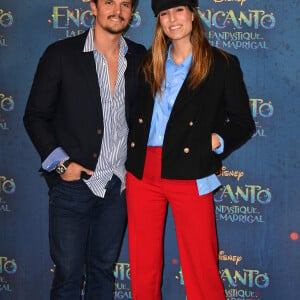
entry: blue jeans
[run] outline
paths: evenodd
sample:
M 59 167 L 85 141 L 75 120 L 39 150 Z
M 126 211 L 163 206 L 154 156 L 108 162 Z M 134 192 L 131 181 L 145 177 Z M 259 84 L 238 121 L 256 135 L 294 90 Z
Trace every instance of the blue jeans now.
M 107 186 L 105 198 L 101 198 L 94 195 L 82 180 L 68 182 L 64 181 L 55 186 L 49 191 L 50 199 L 49 231 L 50 251 L 51 256 L 55 265 L 54 277 L 51 290 L 51 300 L 77 300 L 80 296 L 80 290 L 83 274 L 86 273 L 85 299 L 92 300 L 113 300 L 114 280 L 113 268 L 119 254 L 126 225 L 127 215 L 126 209 L 125 190 L 120 194 L 121 181 L 115 174 Z

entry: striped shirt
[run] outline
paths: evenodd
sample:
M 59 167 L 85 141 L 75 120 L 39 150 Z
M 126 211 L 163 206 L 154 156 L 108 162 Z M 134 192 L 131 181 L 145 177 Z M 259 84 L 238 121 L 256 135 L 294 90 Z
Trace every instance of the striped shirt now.
M 95 49 L 93 38 L 93 29 L 90 29 L 84 47 L 84 52 L 93 52 L 96 66 L 100 91 L 101 103 L 98 105 L 102 105 L 104 129 L 103 132 L 103 138 L 99 156 L 95 171 L 91 177 L 85 181 L 88 186 L 94 194 L 100 197 L 104 197 L 106 191 L 105 186 L 114 174 L 120 178 L 121 182 L 121 191 L 125 190 L 125 175 L 126 173 L 125 166 L 127 147 L 128 128 L 125 115 L 125 78 L 124 74 L 127 67 L 127 62 L 125 55 L 128 49 L 126 42 L 122 36 L 120 39 L 120 47 L 118 61 L 118 67 L 117 78 L 114 90 L 114 94 L 112 97 L 111 92 L 108 68 L 107 62 L 103 54 L 99 52 Z

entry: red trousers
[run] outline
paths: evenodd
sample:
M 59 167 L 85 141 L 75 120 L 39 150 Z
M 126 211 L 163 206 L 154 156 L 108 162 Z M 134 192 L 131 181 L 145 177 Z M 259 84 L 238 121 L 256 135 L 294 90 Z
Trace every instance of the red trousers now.
M 126 185 L 128 217 L 129 252 L 131 271 L 131 283 L 133 300 L 161 300 L 161 284 L 163 260 L 163 236 L 167 204 L 169 202 L 173 215 L 175 225 L 183 277 L 188 300 L 225 300 L 224 289 L 219 275 L 217 261 L 217 242 L 214 209 L 212 193 L 199 197 L 196 180 L 170 180 L 161 178 L 161 147 L 148 147 L 147 152 L 143 178 L 139 180 L 130 173 L 127 174 Z

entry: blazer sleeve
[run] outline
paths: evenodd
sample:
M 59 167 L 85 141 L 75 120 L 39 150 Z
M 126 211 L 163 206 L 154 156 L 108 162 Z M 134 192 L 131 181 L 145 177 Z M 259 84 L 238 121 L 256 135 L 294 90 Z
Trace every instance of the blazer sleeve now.
M 58 145 L 55 136 L 55 131 L 53 125 L 53 121 L 55 116 L 56 108 L 58 104 L 58 97 L 60 86 L 60 58 L 58 53 L 53 45 L 48 47 L 40 59 L 34 78 L 25 111 L 24 118 L 23 116 L 24 125 L 33 144 L 40 155 L 42 162 Z
M 224 158 L 230 154 L 234 150 L 239 147 L 252 137 L 256 130 L 254 121 L 251 112 L 249 104 L 249 98 L 243 78 L 242 70 L 241 70 L 238 58 L 235 56 L 228 56 L 228 62 L 225 74 L 224 97 L 224 102 L 225 122 L 223 119 L 220 126 L 215 131 L 224 139 L 224 150 L 220 157 Z

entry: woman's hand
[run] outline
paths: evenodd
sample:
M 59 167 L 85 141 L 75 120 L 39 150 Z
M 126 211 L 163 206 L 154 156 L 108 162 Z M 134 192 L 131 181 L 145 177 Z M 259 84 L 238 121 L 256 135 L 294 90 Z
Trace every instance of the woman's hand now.
M 221 145 L 220 139 L 219 138 L 217 134 L 213 133 L 211 136 L 212 140 L 212 149 L 213 151 L 220 147 Z

